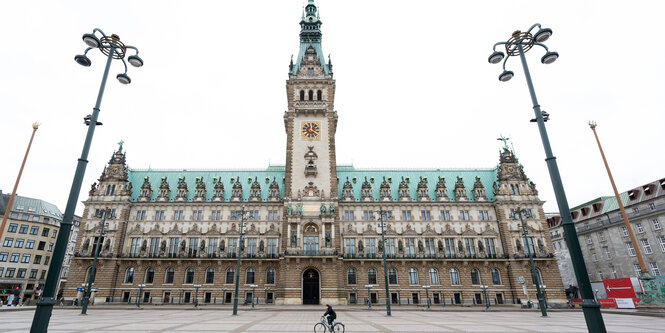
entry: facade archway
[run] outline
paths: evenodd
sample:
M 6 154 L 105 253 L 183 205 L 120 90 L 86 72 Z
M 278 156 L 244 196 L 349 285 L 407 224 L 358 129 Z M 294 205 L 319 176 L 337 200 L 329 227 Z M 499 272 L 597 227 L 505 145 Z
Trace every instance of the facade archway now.
M 319 273 L 316 269 L 310 268 L 304 271 L 302 281 L 302 304 L 320 304 L 320 277 Z

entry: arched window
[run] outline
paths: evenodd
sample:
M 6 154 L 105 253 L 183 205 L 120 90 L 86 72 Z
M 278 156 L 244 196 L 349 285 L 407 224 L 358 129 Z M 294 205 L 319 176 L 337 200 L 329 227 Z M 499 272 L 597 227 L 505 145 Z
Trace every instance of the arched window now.
M 498 269 L 492 269 L 491 271 L 492 283 L 495 285 L 500 285 L 501 283 L 500 275 Z
M 436 269 L 432 268 L 431 267 L 429 271 L 430 283 L 432 285 L 439 285 L 439 281 L 438 272 Z
M 133 267 L 127 269 L 124 281 L 124 283 L 133 283 L 134 273 L 135 271 Z
M 321 90 L 317 90 L 317 100 L 320 101 L 322 100 L 322 92 Z
M 416 269 L 412 268 L 410 268 L 409 271 L 409 281 L 411 285 L 417 285 L 418 283 L 418 275 Z
M 273 268 L 269 268 L 266 272 L 266 284 L 274 284 L 275 282 L 275 271 Z
M 174 280 L 174 269 L 172 268 L 167 268 L 165 275 L 164 283 L 167 284 L 172 284 Z
M 234 278 L 235 270 L 232 268 L 228 268 L 226 272 L 226 277 L 225 282 L 226 284 L 230 284 L 234 283 Z
M 470 273 L 471 275 L 471 281 L 472 285 L 480 285 L 481 283 L 479 271 L 476 269 L 472 269 Z
M 300 101 L 304 101 L 305 99 L 305 92 L 304 90 L 300 90 Z
M 450 271 L 450 275 L 451 285 L 459 285 L 460 283 L 459 278 L 459 274 L 457 270 L 453 268 L 451 268 Z
M 368 271 L 368 284 L 377 284 L 376 274 L 376 270 L 372 268 L 371 267 Z
M 152 284 L 154 280 L 154 273 L 155 273 L 153 268 L 148 268 L 146 271 L 144 281 L 144 283 L 148 284 Z
M 255 270 L 252 268 L 248 268 L 246 271 L 246 284 L 254 284 L 255 282 Z
M 213 284 L 214 282 L 214 274 L 215 276 L 214 268 L 208 268 L 206 271 L 205 283 L 208 284 Z
M 350 268 L 347 272 L 347 284 L 353 284 L 353 285 L 357 283 L 356 278 L 356 271 L 354 268 Z
M 398 283 L 396 270 L 394 269 L 390 269 L 388 270 L 389 284 L 396 284 Z
M 185 277 L 185 284 L 190 284 L 194 283 L 194 270 L 193 268 L 189 268 L 186 270 Z
M 313 100 L 313 92 L 314 91 L 310 90 L 308 92 L 308 98 L 310 101 Z

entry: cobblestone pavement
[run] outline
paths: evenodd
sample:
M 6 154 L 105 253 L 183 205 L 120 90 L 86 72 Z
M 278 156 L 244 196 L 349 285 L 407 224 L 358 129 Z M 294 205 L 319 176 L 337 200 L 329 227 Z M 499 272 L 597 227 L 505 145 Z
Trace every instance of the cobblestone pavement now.
M 229 310 L 206 309 L 202 310 L 170 309 L 97 309 L 91 308 L 86 316 L 81 316 L 79 311 L 72 309 L 54 309 L 48 332 L 254 332 L 312 332 L 314 324 L 318 321 L 322 312 L 293 310 L 287 311 L 239 311 L 238 316 L 232 316 Z M 550 332 L 587 332 L 582 312 L 550 312 L 549 317 L 544 318 L 535 312 L 438 312 L 416 311 L 394 311 L 391 317 L 387 317 L 385 313 L 377 311 L 347 310 L 337 310 L 339 320 L 345 324 L 347 332 Z M 662 332 L 665 325 L 665 318 L 618 314 L 603 314 L 604 319 L 609 332 Z M 35 311 L 0 311 L 0 332 L 28 332 Z

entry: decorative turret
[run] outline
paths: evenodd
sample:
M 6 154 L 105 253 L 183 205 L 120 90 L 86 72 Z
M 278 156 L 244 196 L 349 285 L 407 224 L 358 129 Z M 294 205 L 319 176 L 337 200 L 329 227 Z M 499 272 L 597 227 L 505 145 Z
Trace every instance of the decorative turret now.
M 342 189 L 342 200 L 345 201 L 354 201 L 354 197 L 352 184 L 351 183 L 347 177 Z
M 220 178 L 213 178 L 214 189 L 213 190 L 213 196 L 212 200 L 215 201 L 223 201 L 224 199 L 224 186 L 222 181 L 220 176 Z
M 427 179 L 421 176 L 417 188 L 418 200 L 421 201 L 430 201 L 430 199 L 428 191 Z
M 92 196 L 100 196 L 113 197 L 105 200 L 114 200 L 121 199 L 117 196 L 131 196 L 131 183 L 128 183 L 128 169 L 126 165 L 126 155 L 122 149 L 122 140 L 119 144 L 119 149 L 113 153 L 111 158 L 98 179 L 99 185 L 97 183 L 93 184 L 89 194 Z
M 458 176 L 455 185 L 454 189 L 455 199 L 457 201 L 468 201 L 468 199 L 465 188 L 464 183 L 462 178 Z
M 398 191 L 399 195 L 399 201 L 411 201 L 411 197 L 409 191 L 407 180 L 405 180 L 403 176 L 402 179 L 399 185 Z
M 256 176 L 251 186 L 250 191 L 249 201 L 260 201 L 261 199 L 261 188 L 257 178 Z
M 185 176 L 181 176 L 178 180 L 176 195 L 175 201 L 186 201 L 188 196 L 188 189 L 187 185 L 185 181 Z
M 372 192 L 371 186 L 366 177 L 361 187 L 361 200 L 364 201 L 373 201 Z
M 436 186 L 436 197 L 437 201 L 444 202 L 449 201 L 447 190 L 445 183 L 445 178 L 443 177 L 439 177 Z
M 392 201 L 390 186 L 385 177 L 383 177 L 383 181 L 381 185 L 380 186 L 380 201 Z
M 231 201 L 242 201 L 242 185 L 240 181 L 240 177 L 236 177 L 236 180 L 232 187 L 231 197 Z
M 273 176 L 273 180 L 269 187 L 268 200 L 269 201 L 278 201 L 280 200 L 279 195 L 279 186 L 274 177 Z
M 206 187 L 202 177 L 197 177 L 195 180 L 196 189 L 195 190 L 194 201 L 205 201 L 206 193 Z
M 167 181 L 167 177 L 165 176 L 161 178 L 161 180 L 158 194 L 157 201 L 168 201 L 170 196 L 170 191 L 171 193 L 170 187 Z
M 153 191 L 150 182 L 150 177 L 146 176 L 142 185 L 141 188 L 139 196 L 138 201 L 143 201 L 141 202 L 149 201 L 151 197 Z
M 484 187 L 479 177 L 475 176 L 475 182 L 473 188 L 473 194 L 476 201 L 487 201 L 487 196 L 486 198 Z
M 497 179 L 498 183 L 494 191 L 494 193 L 498 200 L 513 200 L 517 198 L 514 196 L 528 196 L 524 198 L 525 200 L 529 196 L 537 196 L 537 191 L 534 184 L 530 182 L 524 172 L 523 167 L 519 162 L 518 159 L 508 147 L 504 147 L 500 155 L 500 163 L 497 169 Z
M 321 45 L 322 38 L 321 27 L 322 22 L 319 17 L 318 10 L 313 0 L 308 0 L 308 3 L 303 13 L 300 24 L 301 28 L 300 37 L 300 51 L 295 64 L 291 62 L 289 67 L 291 75 L 296 75 L 303 65 L 316 65 L 325 76 L 332 75 L 331 65 L 326 64 Z M 310 58 L 306 57 L 306 52 L 311 49 L 310 52 L 314 54 L 314 58 Z

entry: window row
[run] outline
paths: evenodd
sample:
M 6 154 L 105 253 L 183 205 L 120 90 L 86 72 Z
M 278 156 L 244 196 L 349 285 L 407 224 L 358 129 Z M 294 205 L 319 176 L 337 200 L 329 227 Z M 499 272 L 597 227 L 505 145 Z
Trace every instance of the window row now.
M 27 234 L 29 229 L 29 235 L 38 235 L 39 231 L 39 226 L 34 226 L 30 227 L 29 225 L 23 225 L 25 224 L 19 225 L 15 223 L 10 223 L 8 226 L 7 232 L 12 233 Z M 45 237 L 49 237 L 50 228 L 44 227 L 43 226 L 41 236 Z M 51 238 L 55 238 L 57 235 L 57 230 L 53 230 L 51 234 Z M 44 218 L 47 219 L 49 218 Z
M 177 221 L 183 221 L 189 219 L 193 221 L 200 221 L 205 220 L 206 216 L 203 210 L 197 210 L 191 210 L 191 215 L 187 215 L 184 210 L 174 210 L 172 216 L 172 220 Z M 261 220 L 263 219 L 258 210 L 247 210 L 245 215 L 246 220 Z M 144 210 L 137 210 L 134 216 L 134 220 L 139 221 L 144 221 L 149 219 L 148 211 Z M 275 221 L 279 220 L 279 210 L 268 210 L 264 219 L 270 221 Z M 167 215 L 165 210 L 156 210 L 152 216 L 154 221 L 161 221 L 166 220 Z M 223 220 L 222 210 L 210 210 L 209 220 L 216 221 Z M 228 220 L 240 220 L 241 216 L 241 210 L 232 210 L 228 216 Z
M 3 247 L 11 247 L 18 248 L 33 249 L 35 246 L 35 240 L 30 239 L 26 240 L 19 238 L 15 239 L 10 237 L 5 237 L 3 243 Z M 37 249 L 41 251 L 46 248 L 46 241 L 39 241 Z M 47 249 L 48 251 L 52 251 L 54 246 L 54 242 L 49 242 Z
M 254 284 L 256 280 L 256 272 L 254 268 L 247 268 L 244 272 L 244 284 Z M 147 268 L 144 273 L 142 281 L 138 283 L 153 284 L 155 277 L 155 272 L 154 268 Z M 191 267 L 185 270 L 183 284 L 193 284 L 195 280 L 195 269 Z M 235 282 L 236 272 L 235 268 L 229 268 L 225 271 L 224 280 L 223 280 L 225 284 L 231 284 Z M 215 283 L 215 268 L 208 268 L 205 270 L 204 281 L 205 284 L 211 284 Z M 173 284 L 175 277 L 175 269 L 170 267 L 165 270 L 164 277 L 164 284 Z M 124 282 L 129 284 L 134 283 L 136 273 L 135 268 L 131 267 L 126 270 Z M 271 268 L 268 268 L 265 273 L 265 284 L 275 284 L 275 269 Z M 89 267 L 87 275 L 91 274 Z
M 441 285 L 438 269 L 430 268 L 427 272 L 427 278 L 424 280 L 420 280 L 418 274 L 418 270 L 414 268 L 410 268 L 408 271 L 408 277 L 409 285 L 429 284 L 432 285 Z M 347 285 L 354 285 L 358 283 L 357 272 L 355 268 L 349 268 L 347 271 Z M 450 285 L 461 285 L 459 271 L 454 268 L 449 269 Z M 481 285 L 481 276 L 479 270 L 475 269 L 470 269 L 470 279 L 472 285 Z M 377 284 L 377 271 L 373 268 L 367 269 L 367 284 Z M 501 285 L 501 279 L 499 270 L 495 268 L 490 270 L 491 280 L 493 285 Z M 389 284 L 398 284 L 398 277 L 397 270 L 391 267 L 388 271 L 388 280 Z
M 42 218 L 42 217 L 41 217 L 37 215 L 32 215 L 32 217 L 28 214 L 22 214 L 20 218 L 22 220 L 26 221 L 39 222 Z M 15 219 L 15 220 L 19 219 L 19 214 L 15 212 L 12 212 L 8 218 Z M 51 221 L 52 220 L 48 217 L 43 217 L 43 221 L 43 223 L 50 223 Z M 27 225 L 21 225 L 21 229 L 25 226 L 27 231 Z M 14 232 L 16 231 L 11 231 L 7 230 L 10 232 Z M 22 232 L 20 233 L 24 233 L 26 232 Z M 10 226 L 12 225 L 11 223 Z M 38 233 L 33 233 L 36 234 Z
M 401 254 L 414 257 L 418 254 L 423 254 L 427 256 L 433 256 L 437 253 L 451 257 L 460 256 L 467 256 L 472 257 L 482 253 L 491 256 L 496 255 L 496 242 L 495 238 L 448 238 L 441 239 L 429 238 L 419 238 L 409 237 L 398 239 L 391 237 L 385 238 L 386 256 L 395 256 L 396 250 Z M 363 252 L 367 255 L 382 254 L 384 246 L 380 239 L 372 238 L 344 238 L 344 254 L 351 256 Z M 378 245 L 378 252 L 375 245 Z M 533 247 L 533 240 L 531 244 Z
M 472 212 L 468 210 L 461 210 L 457 211 L 457 215 L 451 214 L 451 210 L 440 210 L 438 213 L 438 219 L 442 221 L 450 221 L 454 219 L 464 221 L 476 220 Z M 418 215 L 413 214 L 412 210 L 401 210 L 398 215 L 401 221 L 415 221 L 415 216 L 419 217 L 419 221 L 432 221 L 437 215 L 429 210 L 420 210 Z M 369 210 L 362 210 L 360 213 L 360 218 L 364 221 L 373 221 L 378 219 L 378 215 L 376 212 Z M 352 210 L 345 210 L 342 216 L 345 221 L 352 221 L 356 220 L 356 211 Z M 478 210 L 477 220 L 482 221 L 489 221 L 491 218 L 488 210 Z M 393 220 L 393 211 L 386 211 L 385 220 Z
M 316 94 L 316 98 L 317 102 L 322 100 L 322 91 L 317 89 L 316 93 L 313 90 L 310 90 L 306 92 L 305 90 L 300 90 L 299 95 L 299 100 L 301 101 L 305 101 L 306 93 L 307 95 L 307 100 L 311 101 L 314 100 L 314 95 Z
M 135 256 L 144 253 L 149 255 L 156 256 L 162 253 L 174 256 L 181 252 L 185 252 L 190 256 L 194 256 L 205 253 L 210 254 L 226 251 L 227 254 L 236 254 L 238 250 L 239 237 L 219 238 L 205 238 L 191 237 L 187 238 L 173 237 L 163 239 L 158 237 L 147 238 L 133 237 L 130 240 L 129 254 Z M 274 255 L 278 253 L 278 238 L 276 237 L 261 239 L 254 237 L 243 238 L 243 243 L 240 250 L 247 255 L 254 255 L 264 252 L 269 255 Z

